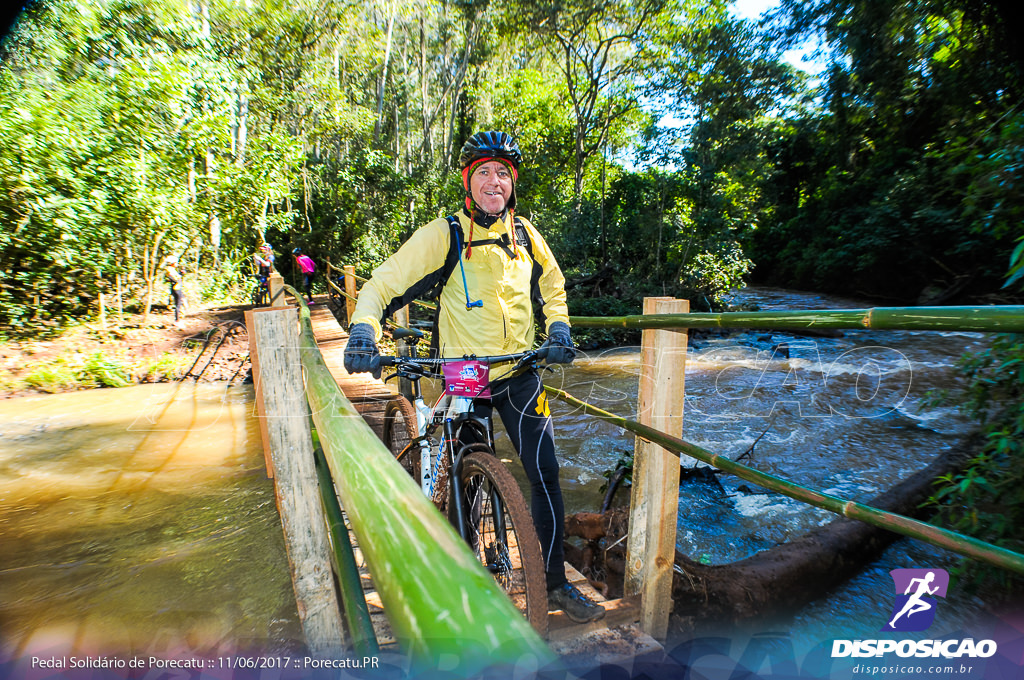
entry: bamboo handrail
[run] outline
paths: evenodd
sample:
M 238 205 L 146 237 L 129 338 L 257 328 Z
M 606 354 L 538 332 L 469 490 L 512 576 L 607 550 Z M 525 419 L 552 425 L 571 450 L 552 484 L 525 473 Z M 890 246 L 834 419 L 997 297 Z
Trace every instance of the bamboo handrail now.
M 299 302 L 301 358 L 306 380 L 306 394 L 337 492 L 365 557 L 395 636 L 414 663 L 434 668 L 455 658 L 459 666 L 451 671 L 454 676 L 472 676 L 485 669 L 500 666 L 543 667 L 555 661 L 553 653 L 476 560 L 468 548 L 385 447 L 341 391 L 327 367 L 315 341 L 308 307 L 294 288 L 285 287 Z
M 316 469 L 322 503 L 334 552 L 334 566 L 343 607 L 343 614 L 352 644 L 353 649 L 357 656 L 376 656 L 379 652 L 379 646 L 369 613 L 348 531 L 344 521 L 342 509 L 338 501 L 322 447 L 318 446 L 314 452 Z
M 616 317 L 570 317 L 571 326 L 586 328 L 681 329 L 696 328 L 743 328 L 763 330 L 852 329 L 998 332 L 1013 333 L 1024 332 L 1024 305 L 987 306 L 909 307 L 884 307 L 861 309 L 631 315 Z M 599 409 L 553 387 L 544 386 L 548 393 L 564 401 L 583 408 L 584 412 L 610 422 L 675 453 L 684 453 L 724 471 L 814 506 L 933 544 L 1010 571 L 1024 574 L 1024 555 L 910 518 L 812 490 L 739 464 L 680 439 Z
M 570 324 L 575 327 L 598 328 L 661 328 L 743 328 L 763 330 L 852 329 L 1006 332 L 1024 332 L 1024 305 L 1004 305 L 1000 306 L 909 307 L 876 308 L 845 310 L 774 311 L 709 313 L 632 315 L 617 317 L 570 317 Z
M 819 508 L 933 544 L 1013 572 L 1024 574 L 1024 556 L 986 542 L 900 515 L 813 490 L 743 465 L 678 438 L 625 418 L 610 413 L 574 397 L 556 388 L 544 386 L 547 393 L 574 406 L 582 408 L 584 412 L 616 425 L 642 438 L 657 444 L 676 454 L 683 453 L 743 479 Z

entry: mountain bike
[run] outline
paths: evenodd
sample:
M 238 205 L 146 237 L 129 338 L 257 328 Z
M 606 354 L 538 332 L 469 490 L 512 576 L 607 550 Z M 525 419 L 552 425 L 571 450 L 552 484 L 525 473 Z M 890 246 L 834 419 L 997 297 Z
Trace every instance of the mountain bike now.
M 491 417 L 482 417 L 472 412 L 475 399 L 490 397 L 489 368 L 496 363 L 514 363 L 513 371 L 527 370 L 537 363 L 536 352 L 458 360 L 417 358 L 415 346 L 423 334 L 418 330 L 398 329 L 393 334 L 396 339 L 405 339 L 411 348 L 411 357 L 381 356 L 381 365 L 396 369 L 387 379 L 404 378 L 411 387 L 412 402 L 400 395 L 387 403 L 384 421 L 384 441 L 434 504 L 445 515 L 469 547 L 535 629 L 546 634 L 548 606 L 543 557 L 530 513 L 518 483 L 494 452 L 493 423 Z M 445 391 L 431 407 L 425 403 L 419 381 L 423 378 L 444 379 Z
M 256 281 L 251 292 L 251 300 L 254 305 L 260 307 L 266 306 L 269 300 L 269 290 L 267 280 L 264 278 L 259 276 L 255 276 Z

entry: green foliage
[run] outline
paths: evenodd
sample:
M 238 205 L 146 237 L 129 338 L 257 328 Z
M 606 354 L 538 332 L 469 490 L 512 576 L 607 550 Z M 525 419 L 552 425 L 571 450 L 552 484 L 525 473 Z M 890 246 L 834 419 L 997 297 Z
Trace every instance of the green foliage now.
M 97 352 L 87 357 L 77 372 L 77 377 L 80 384 L 84 386 L 111 387 L 125 387 L 131 383 L 129 369 L 120 362 L 110 359 L 101 353 Z
M 26 385 L 44 392 L 54 393 L 78 387 L 78 377 L 74 367 L 70 366 L 66 360 L 59 359 L 36 366 L 24 376 L 23 381 Z
M 32 4 L 4 47 L 0 80 L 0 324 L 11 337 L 41 333 L 95 312 L 98 295 L 122 287 L 127 307 L 144 308 L 163 295 L 162 258 L 174 253 L 203 300 L 240 295 L 255 247 L 265 238 L 276 246 L 280 273 L 292 281 L 291 248 L 301 245 L 320 265 L 350 263 L 366 276 L 418 226 L 462 206 L 464 193 L 454 160 L 463 141 L 476 129 L 506 129 L 517 135 L 526 156 L 518 182 L 519 211 L 541 229 L 574 288 L 574 305 L 587 296 L 633 308 L 644 294 L 688 296 L 694 309 L 716 308 L 718 295 L 751 275 L 778 284 L 915 299 L 921 291 L 993 293 L 1008 258 L 1024 273 L 1018 242 L 1024 202 L 1019 178 L 1024 156 L 1024 115 L 1016 109 L 1021 85 L 1003 11 L 959 0 L 885 4 L 783 0 L 775 21 L 762 25 L 732 19 L 725 1 L 634 0 L 606 3 L 394 3 L 387 6 L 331 0 L 297 3 L 157 0 L 58 0 Z M 822 37 L 830 64 L 819 85 L 781 60 L 782 51 L 808 34 Z
M 695 297 L 704 302 L 708 310 L 713 307 L 712 303 L 730 290 L 739 286 L 751 269 L 752 263 L 743 253 L 741 246 L 736 242 L 720 241 L 715 243 L 713 251 L 705 250 L 698 253 L 682 268 L 683 274 L 681 283 L 690 293 L 690 297 Z
M 930 3 L 796 2 L 784 0 L 775 27 L 784 48 L 788 40 L 814 34 L 825 38 L 831 58 L 819 95 L 823 106 L 810 108 L 775 127 L 765 144 L 771 177 L 763 186 L 772 208 L 751 238 L 750 256 L 760 265 L 756 273 L 763 281 L 850 293 L 855 292 L 906 302 L 938 303 L 959 294 L 985 294 L 998 288 L 1020 223 L 1021 114 L 1017 110 L 1021 81 L 1007 42 L 1000 38 L 1007 26 L 999 10 L 957 0 Z
M 178 379 L 182 376 L 194 359 L 187 355 L 164 352 L 161 356 L 144 360 L 132 369 L 135 379 L 141 382 L 159 382 Z
M 962 472 L 946 475 L 937 481 L 936 490 L 927 504 L 937 511 L 936 521 L 963 533 L 1020 553 L 1024 551 L 1024 408 L 1024 335 L 998 335 L 988 350 L 968 355 L 961 360 L 961 366 L 970 383 L 965 404 L 966 410 L 984 425 L 985 445 Z M 1024 579 L 995 568 L 965 561 L 960 567 L 960 573 L 976 586 L 993 588 L 1005 596 L 1024 587 Z
M 642 310 L 642 302 L 637 299 L 624 299 L 608 296 L 578 296 L 570 295 L 568 300 L 570 316 L 594 316 L 603 317 L 639 314 Z M 574 344 L 585 350 L 615 345 L 639 344 L 640 332 L 636 330 L 623 330 L 584 328 L 574 328 L 572 332 Z
M 22 379 L 23 383 L 40 391 L 53 393 L 67 390 L 100 387 L 125 387 L 133 383 L 131 369 L 120 361 L 109 357 L 99 351 L 84 357 L 79 355 L 59 356 L 32 369 Z

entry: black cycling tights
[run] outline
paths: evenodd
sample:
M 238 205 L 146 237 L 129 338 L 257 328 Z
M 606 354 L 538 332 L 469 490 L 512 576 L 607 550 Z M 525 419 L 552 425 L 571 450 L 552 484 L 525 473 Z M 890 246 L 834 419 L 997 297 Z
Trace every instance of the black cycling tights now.
M 563 545 L 564 531 L 564 507 L 559 480 L 559 467 L 555 454 L 553 430 L 547 398 L 538 373 L 532 370 L 518 376 L 492 384 L 492 396 L 489 404 L 486 400 L 477 400 L 474 410 L 479 416 L 489 415 L 493 403 L 521 460 L 531 486 L 531 513 L 541 546 L 545 564 L 548 589 L 556 587 L 566 582 Z

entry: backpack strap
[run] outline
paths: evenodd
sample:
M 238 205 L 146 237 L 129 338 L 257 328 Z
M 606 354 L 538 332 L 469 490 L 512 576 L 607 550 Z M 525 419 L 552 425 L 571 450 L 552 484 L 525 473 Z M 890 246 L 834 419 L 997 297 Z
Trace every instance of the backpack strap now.
M 544 299 L 540 291 L 539 280 L 543 272 L 534 255 L 532 242 L 528 230 L 517 215 L 514 219 L 514 229 L 516 244 L 525 249 L 532 263 L 530 282 L 531 291 L 530 295 L 536 319 L 542 329 L 546 328 L 545 319 L 543 312 Z M 449 225 L 450 237 L 449 247 L 444 264 L 436 281 L 422 296 L 427 299 L 439 298 L 442 291 L 459 264 L 459 245 L 461 241 L 461 225 L 456 215 L 447 215 L 446 219 Z M 517 256 L 511 246 L 511 240 L 505 234 L 503 239 L 493 239 L 475 240 L 462 246 L 464 247 L 493 244 L 501 246 L 511 259 Z M 439 356 L 438 333 L 438 322 L 440 303 L 433 317 L 430 352 L 433 357 Z
M 517 244 L 524 247 L 528 254 L 532 263 L 530 282 L 530 295 L 534 310 L 535 319 L 542 330 L 546 329 L 546 317 L 543 311 L 545 302 L 539 286 L 539 281 L 543 271 L 541 266 L 537 261 L 534 255 L 532 243 L 527 229 L 517 215 L 514 219 L 514 228 Z

